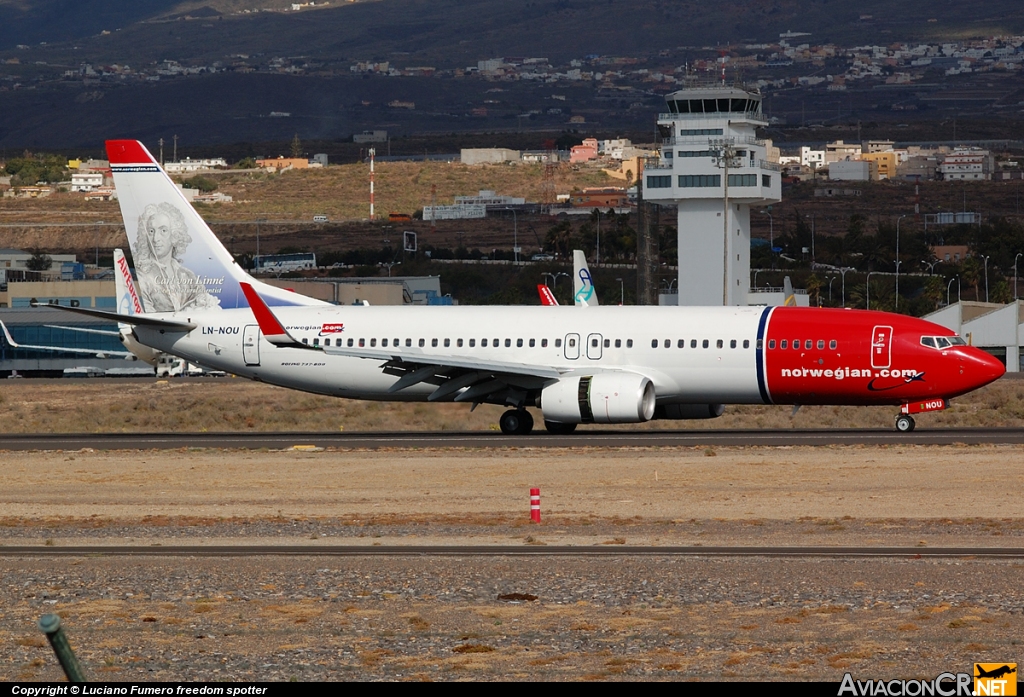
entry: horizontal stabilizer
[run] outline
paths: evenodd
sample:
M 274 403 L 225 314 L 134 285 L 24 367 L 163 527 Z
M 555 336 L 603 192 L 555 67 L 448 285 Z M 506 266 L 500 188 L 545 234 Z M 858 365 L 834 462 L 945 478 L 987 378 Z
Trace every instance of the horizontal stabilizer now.
M 8 345 L 13 349 L 37 350 L 88 355 L 98 358 L 105 358 L 110 356 L 125 357 L 134 357 L 131 353 L 124 351 L 97 349 L 89 349 L 73 348 L 58 346 L 49 346 L 20 344 L 15 341 L 4 323 L 0 320 L 0 329 Z M 74 328 L 65 328 L 73 331 L 77 330 Z
M 128 315 L 96 309 L 54 305 L 42 303 L 34 303 L 31 307 L 42 308 L 48 308 L 75 313 L 130 325 L 146 326 L 178 332 L 189 332 L 197 327 L 195 323 L 160 319 L 154 317 L 141 315 Z

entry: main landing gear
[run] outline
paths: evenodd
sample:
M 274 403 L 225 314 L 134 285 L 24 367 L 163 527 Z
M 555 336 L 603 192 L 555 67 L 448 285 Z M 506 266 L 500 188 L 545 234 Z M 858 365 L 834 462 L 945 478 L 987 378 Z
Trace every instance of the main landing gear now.
M 499 425 L 502 432 L 507 435 L 526 435 L 531 432 L 534 426 L 534 420 L 531 414 L 524 409 L 514 409 L 505 412 L 499 419 Z

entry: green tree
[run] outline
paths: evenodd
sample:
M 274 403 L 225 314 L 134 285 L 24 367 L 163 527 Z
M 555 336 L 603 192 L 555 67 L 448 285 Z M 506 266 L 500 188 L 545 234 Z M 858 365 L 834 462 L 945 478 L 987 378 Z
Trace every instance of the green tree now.
M 36 271 L 42 271 L 50 269 L 52 266 L 52 260 L 50 256 L 39 250 L 33 250 L 32 257 L 26 262 L 26 266 L 29 270 Z
M 189 179 L 188 179 L 183 182 L 188 187 L 197 189 L 204 193 L 209 193 L 215 191 L 218 187 L 217 182 L 213 179 L 201 176 L 195 176 Z

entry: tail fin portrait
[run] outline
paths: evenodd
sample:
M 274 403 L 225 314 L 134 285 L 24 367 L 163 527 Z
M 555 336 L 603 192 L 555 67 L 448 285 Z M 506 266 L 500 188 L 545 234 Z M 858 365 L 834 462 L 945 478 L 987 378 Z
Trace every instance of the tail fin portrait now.
M 574 296 L 574 305 L 579 306 L 595 306 L 599 305 L 598 299 L 590 271 L 588 267 L 585 254 L 582 250 L 574 250 L 573 254 L 574 268 L 573 284 Z
M 187 310 L 249 307 L 239 284 L 245 282 L 255 286 L 267 303 L 274 306 L 321 305 L 326 303 L 256 281 L 239 266 L 147 149 L 139 141 L 117 140 L 105 143 L 138 280 L 137 296 L 146 312 L 176 312 Z

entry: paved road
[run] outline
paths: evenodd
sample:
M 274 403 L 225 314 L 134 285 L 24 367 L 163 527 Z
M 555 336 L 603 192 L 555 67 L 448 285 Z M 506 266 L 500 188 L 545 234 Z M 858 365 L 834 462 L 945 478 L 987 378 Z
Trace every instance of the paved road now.
M 545 448 L 583 447 L 696 446 L 768 446 L 910 444 L 919 445 L 978 444 L 1024 444 L 1024 428 L 962 428 L 958 429 L 922 429 L 905 435 L 892 430 L 870 429 L 654 431 L 585 431 L 567 436 L 555 436 L 540 432 L 527 436 L 508 436 L 492 432 L 435 433 L 425 432 L 375 433 L 258 433 L 23 434 L 0 435 L 0 450 L 156 449 L 199 448 L 285 449 L 297 446 L 350 449 L 405 448 L 477 448 L 486 449 L 516 447 Z
M 917 558 L 1024 558 L 1024 547 L 993 548 L 953 547 L 934 548 L 914 547 L 774 547 L 720 546 L 672 547 L 607 545 L 599 546 L 329 546 L 325 545 L 275 546 L 188 546 L 154 546 L 0 546 L 0 557 L 78 557 L 114 556 L 181 557 L 338 556 L 380 557 L 411 556 L 473 557 L 486 556 L 615 557 L 644 556 L 792 557 L 797 558 L 821 557 L 830 558 L 878 557 Z

